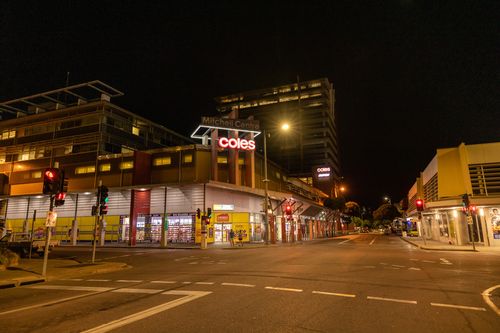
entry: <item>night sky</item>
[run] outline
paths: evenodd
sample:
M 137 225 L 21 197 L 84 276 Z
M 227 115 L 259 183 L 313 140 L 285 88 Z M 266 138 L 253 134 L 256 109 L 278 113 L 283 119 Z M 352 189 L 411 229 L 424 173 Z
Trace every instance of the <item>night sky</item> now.
M 419 174 L 431 160 L 437 148 L 500 140 L 499 77 L 500 1 L 428 1 L 412 0 L 359 1 L 299 1 L 266 2 L 220 1 L 74 1 L 4 1 L 0 2 L 0 102 L 64 86 L 68 70 L 70 84 L 98 79 L 124 92 L 125 96 L 115 100 L 116 104 L 188 136 L 197 125 L 201 116 L 215 114 L 213 97 L 243 91 L 295 82 L 298 74 L 301 80 L 327 77 L 335 86 L 342 169 L 348 191 L 347 198 L 375 208 L 387 194 L 396 202 L 405 195 Z

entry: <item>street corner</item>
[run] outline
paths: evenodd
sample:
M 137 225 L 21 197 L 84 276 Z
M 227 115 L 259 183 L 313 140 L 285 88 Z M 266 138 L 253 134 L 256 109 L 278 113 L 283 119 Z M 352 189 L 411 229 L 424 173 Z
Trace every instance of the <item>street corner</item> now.
M 84 263 L 76 263 L 72 262 L 68 264 L 61 264 L 47 267 L 47 275 L 46 280 L 49 281 L 71 278 L 75 278 L 83 276 L 108 273 L 128 269 L 133 267 L 125 263 L 115 262 Z
M 500 285 L 496 285 L 489 288 L 482 292 L 481 294 L 486 304 L 499 316 L 500 316 Z

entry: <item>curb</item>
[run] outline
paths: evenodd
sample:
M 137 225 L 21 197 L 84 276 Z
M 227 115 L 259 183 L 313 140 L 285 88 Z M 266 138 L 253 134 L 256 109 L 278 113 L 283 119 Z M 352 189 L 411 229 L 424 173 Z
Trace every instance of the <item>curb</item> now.
M 468 249 L 464 249 L 444 248 L 440 248 L 423 246 L 415 243 L 403 237 L 400 237 L 402 240 L 418 248 L 423 250 L 440 251 L 451 251 L 470 252 L 479 252 L 478 250 Z

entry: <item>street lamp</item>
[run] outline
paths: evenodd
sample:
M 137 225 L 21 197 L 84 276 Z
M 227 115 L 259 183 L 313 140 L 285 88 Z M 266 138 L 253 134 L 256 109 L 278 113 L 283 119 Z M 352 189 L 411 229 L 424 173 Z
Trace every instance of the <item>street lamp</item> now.
M 388 202 L 386 203 L 391 204 L 391 198 L 388 196 L 384 196 L 384 198 L 383 198 L 385 202 Z
M 268 186 L 269 178 L 268 180 L 267 161 L 267 133 L 265 129 L 263 129 L 264 141 L 263 139 L 264 151 L 264 181 L 263 179 L 264 184 L 265 196 L 265 203 L 264 214 L 265 212 L 264 220 L 266 227 L 266 239 L 265 241 L 268 245 L 270 241 L 270 229 L 268 212 L 269 210 L 269 199 Z M 282 131 L 287 131 L 290 129 L 290 125 L 288 123 L 284 123 L 280 126 Z

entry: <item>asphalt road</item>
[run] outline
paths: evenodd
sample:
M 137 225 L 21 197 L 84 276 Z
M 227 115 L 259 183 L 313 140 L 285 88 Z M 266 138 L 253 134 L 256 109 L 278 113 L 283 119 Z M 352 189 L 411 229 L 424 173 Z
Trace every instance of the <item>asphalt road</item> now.
M 341 238 L 305 243 L 301 245 L 234 250 L 216 249 L 204 250 L 116 249 L 98 249 L 98 260 L 126 262 L 134 268 L 113 273 L 89 276 L 80 279 L 62 280 L 0 291 L 0 316 L 2 332 L 230 332 L 500 332 L 500 316 L 487 304 L 486 297 L 498 306 L 500 301 L 498 288 L 488 297 L 481 294 L 487 289 L 500 284 L 500 255 L 487 253 L 426 251 L 417 249 L 393 236 L 363 234 Z M 57 249 L 54 255 L 89 259 L 90 253 L 87 248 Z

